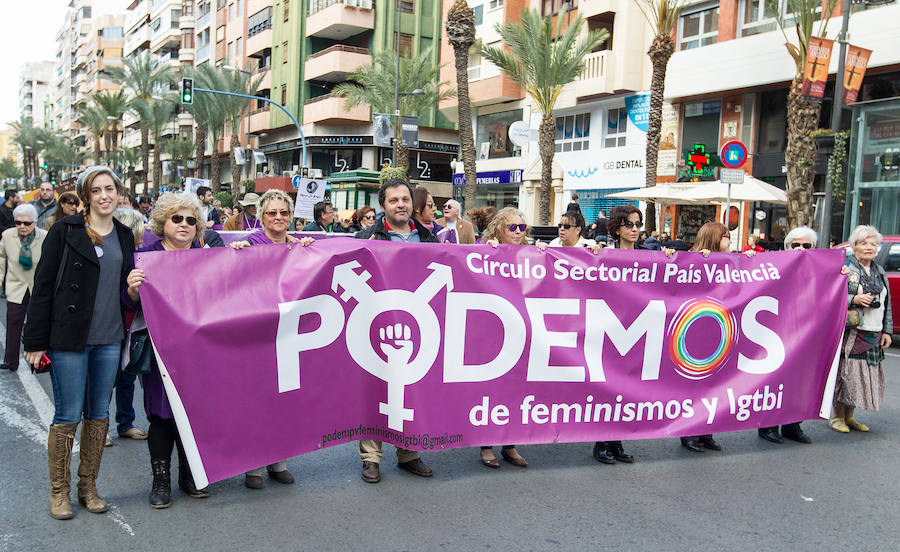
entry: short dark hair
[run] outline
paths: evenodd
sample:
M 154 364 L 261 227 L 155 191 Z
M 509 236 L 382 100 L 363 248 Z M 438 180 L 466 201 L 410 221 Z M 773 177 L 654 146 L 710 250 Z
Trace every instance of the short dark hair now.
M 385 203 L 387 189 L 396 187 L 405 186 L 409 192 L 411 198 L 412 198 L 413 192 L 411 186 L 406 180 L 399 178 L 395 178 L 386 181 L 382 184 L 379 190 L 378 197 L 379 205 L 384 207 Z
M 572 222 L 575 227 L 581 228 L 579 235 L 583 235 L 585 228 L 585 222 L 584 218 L 582 214 L 576 211 L 568 211 L 563 214 L 561 218 L 565 219 L 566 218 Z
M 639 215 L 641 222 L 643 216 L 640 210 L 633 205 L 622 205 L 614 207 L 607 226 L 608 235 L 618 237 L 618 231 L 628 219 L 631 214 L 637 213 Z
M 147 195 L 141 195 L 139 198 L 138 202 L 141 203 L 151 204 L 151 198 Z
M 4 196 L 5 201 L 7 201 L 14 197 L 17 193 L 18 195 L 18 190 L 13 189 L 9 189 L 5 191 Z
M 199 186 L 196 191 L 198 198 L 204 198 L 207 192 L 211 191 L 211 188 L 206 186 Z
M 328 201 L 317 202 L 314 206 L 314 220 L 318 221 L 321 217 L 327 210 L 327 207 L 333 205 Z
M 577 193 L 572 193 L 571 196 L 571 200 L 574 201 L 578 202 L 579 197 Z

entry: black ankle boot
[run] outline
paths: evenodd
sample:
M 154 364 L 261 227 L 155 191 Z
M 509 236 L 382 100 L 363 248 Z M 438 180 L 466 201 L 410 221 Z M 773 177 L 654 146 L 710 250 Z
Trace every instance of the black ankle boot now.
M 170 464 L 170 459 L 151 459 L 151 465 L 153 476 L 152 490 L 149 497 L 149 501 L 152 508 L 156 509 L 160 509 L 169 507 L 171 503 Z
M 625 453 L 623 446 L 621 441 L 612 441 L 607 443 L 607 449 L 618 462 L 633 463 L 635 458 L 631 455 Z
M 615 464 L 615 460 L 613 456 L 607 449 L 607 444 L 604 442 L 596 442 L 593 448 L 593 457 L 599 462 L 606 464 Z
M 180 489 L 186 494 L 193 498 L 207 498 L 209 495 L 208 488 L 198 490 L 195 485 L 186 456 L 181 447 L 178 447 L 179 465 L 178 484 Z

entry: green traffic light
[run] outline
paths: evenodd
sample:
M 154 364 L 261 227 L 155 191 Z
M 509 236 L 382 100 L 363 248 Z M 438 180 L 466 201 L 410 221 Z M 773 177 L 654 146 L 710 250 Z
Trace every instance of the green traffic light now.
M 187 93 L 184 95 L 184 99 L 186 102 L 190 102 L 191 100 L 191 94 Z

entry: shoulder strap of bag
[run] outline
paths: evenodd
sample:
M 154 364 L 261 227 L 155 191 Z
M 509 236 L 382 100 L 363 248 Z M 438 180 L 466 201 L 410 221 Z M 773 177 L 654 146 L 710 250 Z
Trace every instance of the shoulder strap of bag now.
M 67 261 L 69 253 L 69 246 L 64 236 L 63 245 L 63 253 L 60 265 L 59 265 L 56 278 L 53 295 L 55 296 L 58 292 L 61 282 Z M 67 225 L 66 236 L 70 229 L 70 225 Z

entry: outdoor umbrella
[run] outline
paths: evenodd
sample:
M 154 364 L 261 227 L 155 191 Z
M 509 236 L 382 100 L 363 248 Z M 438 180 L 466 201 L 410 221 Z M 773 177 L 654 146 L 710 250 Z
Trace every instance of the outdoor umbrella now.
M 680 188 L 676 188 L 670 185 L 659 185 L 650 187 L 641 188 L 610 194 L 604 197 L 651 202 L 666 204 L 692 204 L 697 202 L 691 199 L 686 199 L 683 195 L 684 190 Z
M 717 180 L 703 183 L 679 193 L 677 197 L 704 203 L 721 203 L 732 202 L 764 202 L 786 204 L 787 200 L 785 191 L 746 174 L 743 183 L 730 185 L 730 199 L 729 196 L 729 185 Z

